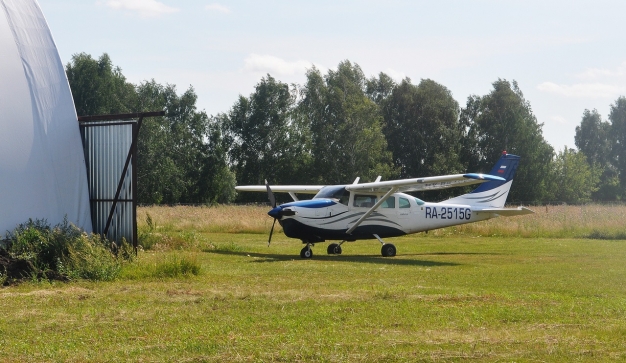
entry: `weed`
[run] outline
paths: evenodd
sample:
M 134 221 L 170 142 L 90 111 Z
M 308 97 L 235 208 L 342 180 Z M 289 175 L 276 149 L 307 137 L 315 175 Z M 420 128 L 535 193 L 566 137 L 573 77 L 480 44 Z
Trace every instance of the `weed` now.
M 7 252 L 12 259 L 23 262 L 19 263 L 26 268 L 21 271 L 13 271 L 17 276 L 9 276 L 14 279 L 24 278 L 27 274 L 32 279 L 48 278 L 65 279 L 113 280 L 119 273 L 123 261 L 131 260 L 133 255 L 131 246 L 124 241 L 117 249 L 117 256 L 112 252 L 108 241 L 95 234 L 89 235 L 70 223 L 66 220 L 52 228 L 46 220 L 29 220 L 28 222 L 18 225 L 14 231 L 8 233 L 7 239 L 8 243 Z M 11 264 L 15 270 L 15 264 Z
M 198 275 L 201 269 L 196 259 L 182 257 L 176 256 L 167 258 L 169 259 L 156 265 L 154 272 L 154 277 L 163 278 L 170 278 L 183 276 Z

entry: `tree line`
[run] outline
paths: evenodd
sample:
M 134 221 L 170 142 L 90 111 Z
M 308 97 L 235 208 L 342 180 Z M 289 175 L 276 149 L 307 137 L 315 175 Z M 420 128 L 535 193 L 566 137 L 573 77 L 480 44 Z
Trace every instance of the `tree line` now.
M 623 200 L 626 192 L 626 97 L 619 97 L 612 106 L 608 121 L 603 121 L 596 110 L 585 110 L 580 125 L 576 127 L 575 149 L 554 150 L 543 137 L 542 128 L 516 82 L 498 78 L 487 95 L 471 95 L 462 107 L 446 87 L 430 79 L 422 79 L 416 85 L 407 77 L 398 83 L 384 73 L 368 78 L 357 64 L 346 60 L 324 74 L 315 67 L 307 70 L 304 84 L 286 84 L 268 74 L 259 81 L 249 96 L 240 95 L 229 110 L 210 116 L 196 107 L 197 97 L 192 86 L 180 95 L 173 84 L 158 84 L 153 80 L 133 84 L 128 81 L 106 53 L 96 59 L 85 53 L 73 55 L 66 69 L 78 115 L 90 115 L 165 110 L 165 116 L 145 119 L 139 135 L 138 200 L 146 204 L 201 203 L 205 204 L 264 201 L 266 196 L 244 193 L 236 195 L 234 185 L 263 184 L 266 178 L 271 184 L 347 184 L 360 176 L 362 181 L 373 181 L 379 174 L 385 179 L 429 176 L 467 172 L 488 172 L 503 150 L 523 157 L 508 199 L 512 203 L 544 203 L 554 201 L 574 203 Z M 461 192 L 457 190 L 423 192 L 420 197 L 434 201 Z

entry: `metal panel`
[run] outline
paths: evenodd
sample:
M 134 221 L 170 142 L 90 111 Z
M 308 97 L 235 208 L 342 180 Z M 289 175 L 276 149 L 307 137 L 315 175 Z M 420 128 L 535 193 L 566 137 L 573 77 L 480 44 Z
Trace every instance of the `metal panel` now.
M 100 121 L 98 122 L 81 122 L 80 127 L 83 143 L 88 177 L 92 220 L 94 233 L 105 234 L 108 239 L 119 243 L 124 239 L 136 247 L 135 191 L 133 189 L 134 182 L 132 177 L 136 158 L 132 157 L 126 171 L 124 168 L 128 158 L 133 154 L 133 136 L 137 127 L 137 121 Z M 119 187 L 119 195 L 115 203 L 118 185 Z M 110 209 L 115 205 L 114 210 Z M 107 224 L 110 218 L 108 229 Z

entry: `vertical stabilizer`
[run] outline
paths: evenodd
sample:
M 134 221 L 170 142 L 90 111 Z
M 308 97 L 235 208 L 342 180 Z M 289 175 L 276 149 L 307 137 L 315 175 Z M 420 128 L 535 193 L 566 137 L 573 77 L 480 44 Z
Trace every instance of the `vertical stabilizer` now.
M 482 184 L 472 192 L 447 200 L 441 203 L 462 204 L 466 204 L 482 208 L 500 208 L 504 207 L 516 171 L 521 157 L 503 152 L 503 154 L 494 166 L 489 174 L 501 177 L 505 179 L 504 181 L 490 181 Z

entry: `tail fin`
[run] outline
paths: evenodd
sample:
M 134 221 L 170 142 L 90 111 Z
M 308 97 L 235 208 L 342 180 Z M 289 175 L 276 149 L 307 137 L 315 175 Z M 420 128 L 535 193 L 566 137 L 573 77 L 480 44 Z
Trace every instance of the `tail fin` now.
M 489 174 L 501 177 L 506 181 L 491 181 L 483 183 L 477 188 L 471 192 L 442 202 L 442 203 L 463 204 L 467 204 L 478 207 L 485 208 L 500 208 L 504 207 L 516 171 L 521 157 L 503 152 L 503 154 L 494 166 Z

